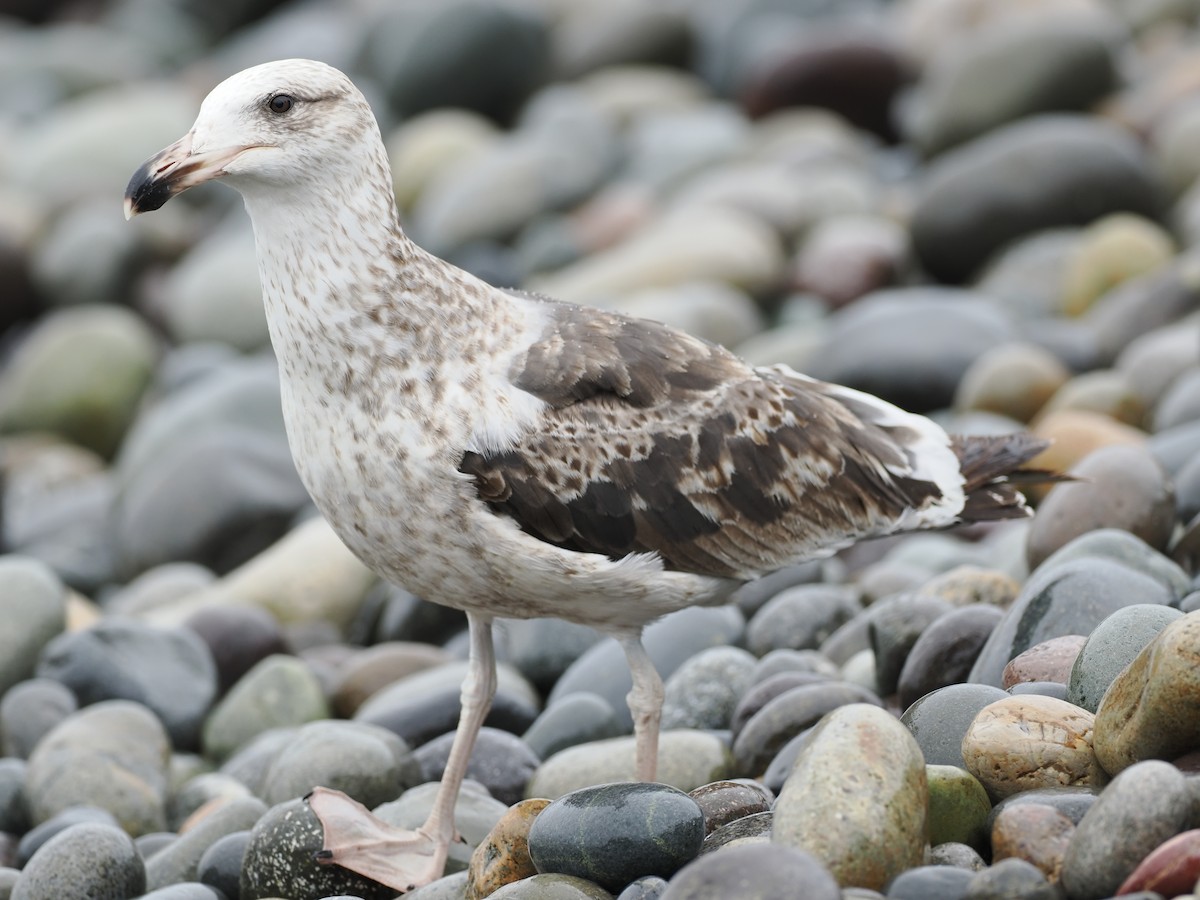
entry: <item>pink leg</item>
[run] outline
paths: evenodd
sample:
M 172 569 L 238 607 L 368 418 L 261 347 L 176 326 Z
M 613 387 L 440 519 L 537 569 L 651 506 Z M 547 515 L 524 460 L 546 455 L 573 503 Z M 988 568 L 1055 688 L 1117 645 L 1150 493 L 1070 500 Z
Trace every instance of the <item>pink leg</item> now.
M 497 685 L 491 619 L 468 613 L 470 637 L 469 670 L 462 689 L 462 712 L 445 770 L 432 810 L 424 825 L 415 830 L 400 829 L 379 820 L 364 807 L 341 792 L 317 787 L 309 797 L 309 804 L 323 824 L 325 849 L 317 856 L 321 863 L 339 865 L 404 893 L 442 876 L 450 843 L 455 839 L 454 808 L 477 735 L 489 711 Z
M 635 776 L 639 781 L 652 782 L 656 780 L 659 735 L 663 697 L 663 681 L 643 646 L 640 631 L 632 634 L 622 634 L 618 638 L 626 654 L 632 677 L 632 689 L 626 698 L 633 718 L 635 737 Z

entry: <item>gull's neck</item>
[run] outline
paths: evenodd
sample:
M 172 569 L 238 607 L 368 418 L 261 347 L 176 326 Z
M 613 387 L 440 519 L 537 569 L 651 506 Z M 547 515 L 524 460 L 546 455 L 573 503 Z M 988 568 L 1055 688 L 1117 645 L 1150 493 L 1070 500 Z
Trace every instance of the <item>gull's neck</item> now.
M 308 361 L 316 347 L 338 369 L 380 356 L 413 360 L 450 359 L 474 352 L 481 323 L 488 321 L 497 296 L 494 289 L 418 248 L 402 231 L 394 198 L 390 171 L 382 141 L 377 138 L 350 149 L 339 171 L 324 173 L 324 181 L 302 181 L 293 187 L 239 185 L 254 227 L 261 283 L 273 345 L 286 375 Z

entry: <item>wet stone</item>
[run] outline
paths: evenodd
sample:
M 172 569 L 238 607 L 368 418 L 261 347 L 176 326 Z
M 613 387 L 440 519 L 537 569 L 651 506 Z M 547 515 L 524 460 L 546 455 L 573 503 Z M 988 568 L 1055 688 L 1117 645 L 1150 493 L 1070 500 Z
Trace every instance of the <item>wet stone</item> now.
M 1022 900 L 1061 900 L 1061 894 L 1058 888 L 1050 883 L 1039 869 L 1030 863 L 1017 859 L 1006 859 L 995 863 L 983 871 L 976 873 L 968 884 L 962 900 L 1011 900 L 1016 897 Z
M 1162 844 L 1149 854 L 1125 880 L 1118 889 L 1118 895 L 1132 894 L 1141 891 L 1151 891 L 1164 897 L 1173 897 L 1194 892 L 1194 887 L 1200 877 L 1200 830 L 1193 829 L 1177 835 Z
M 1017 858 L 1032 863 L 1053 883 L 1060 880 L 1064 856 L 1075 829 L 1075 822 L 1051 806 L 1031 802 L 1008 806 L 996 815 L 991 829 L 991 842 L 994 860 Z
M 964 682 L 987 639 L 1003 615 L 1002 610 L 990 605 L 976 603 L 947 613 L 934 621 L 919 636 L 906 657 L 897 682 L 897 698 L 901 708 L 906 709 L 919 698 L 939 688 Z
M 616 892 L 638 876 L 649 875 L 668 877 L 697 855 L 704 837 L 704 818 L 700 807 L 688 795 L 664 785 L 636 783 L 603 785 L 571 792 L 548 806 L 536 819 L 529 833 L 529 852 L 539 872 L 554 872 L 584 877 Z
M 1049 681 L 1064 684 L 1068 682 L 1075 662 L 1087 638 L 1082 635 L 1062 635 L 1039 643 L 1017 655 L 1005 667 L 1002 677 L 1001 686 L 1006 689 L 1020 683 Z
M 707 854 L 727 847 L 758 843 L 771 843 L 773 814 L 770 810 L 745 816 L 727 823 L 706 836 L 702 845 L 701 854 Z
M 965 844 L 982 851 L 988 847 L 988 824 L 992 806 L 984 786 L 967 771 L 957 766 L 941 765 L 928 765 L 926 769 L 929 792 L 929 840 L 932 845 L 947 843 Z
M 689 796 L 699 805 L 704 815 L 706 836 L 730 822 L 755 814 L 768 811 L 774 798 L 773 794 L 761 784 L 747 780 L 739 781 L 719 781 L 704 785 L 689 792 Z
M 991 703 L 1009 696 L 997 687 L 979 684 L 957 684 L 941 688 L 913 703 L 903 714 L 900 720 L 915 738 L 926 762 L 931 765 L 943 765 L 965 767 L 962 750 L 963 738 L 979 711 Z
M 1133 605 L 1117 611 L 1100 623 L 1087 638 L 1072 667 L 1066 700 L 1094 713 L 1111 683 L 1163 629 L 1183 615 L 1179 610 L 1159 605 Z
M 211 886 L 219 890 L 230 899 L 239 896 L 239 881 L 246 849 L 249 843 L 251 832 L 247 830 L 233 832 L 217 839 L 201 855 L 196 866 L 196 877 L 200 882 Z

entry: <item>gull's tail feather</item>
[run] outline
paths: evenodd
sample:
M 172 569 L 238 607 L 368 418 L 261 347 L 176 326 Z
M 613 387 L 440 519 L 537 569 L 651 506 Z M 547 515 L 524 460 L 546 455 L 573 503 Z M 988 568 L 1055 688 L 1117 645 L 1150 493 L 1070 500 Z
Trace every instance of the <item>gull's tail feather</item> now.
M 951 435 L 951 446 L 959 460 L 964 481 L 965 503 L 960 515 L 962 522 L 976 522 L 1025 517 L 1032 514 L 1025 497 L 1019 489 L 1019 485 L 1069 480 L 1069 477 L 1046 470 L 1020 468 L 1047 447 L 1050 442 L 1027 433 L 985 436 Z

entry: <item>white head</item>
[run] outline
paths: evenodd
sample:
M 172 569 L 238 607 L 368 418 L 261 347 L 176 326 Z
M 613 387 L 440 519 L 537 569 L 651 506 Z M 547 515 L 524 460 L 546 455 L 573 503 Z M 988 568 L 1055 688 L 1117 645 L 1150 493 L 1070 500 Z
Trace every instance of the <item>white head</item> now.
M 222 178 L 249 198 L 257 194 L 302 193 L 307 185 L 319 189 L 348 177 L 379 176 L 363 166 L 387 169 L 376 121 L 364 97 L 345 74 L 330 66 L 313 60 L 293 59 L 267 63 L 241 71 L 222 82 L 205 98 L 190 133 L 145 162 L 132 177 L 125 194 L 126 217 L 159 208 L 176 194 L 209 180 Z

